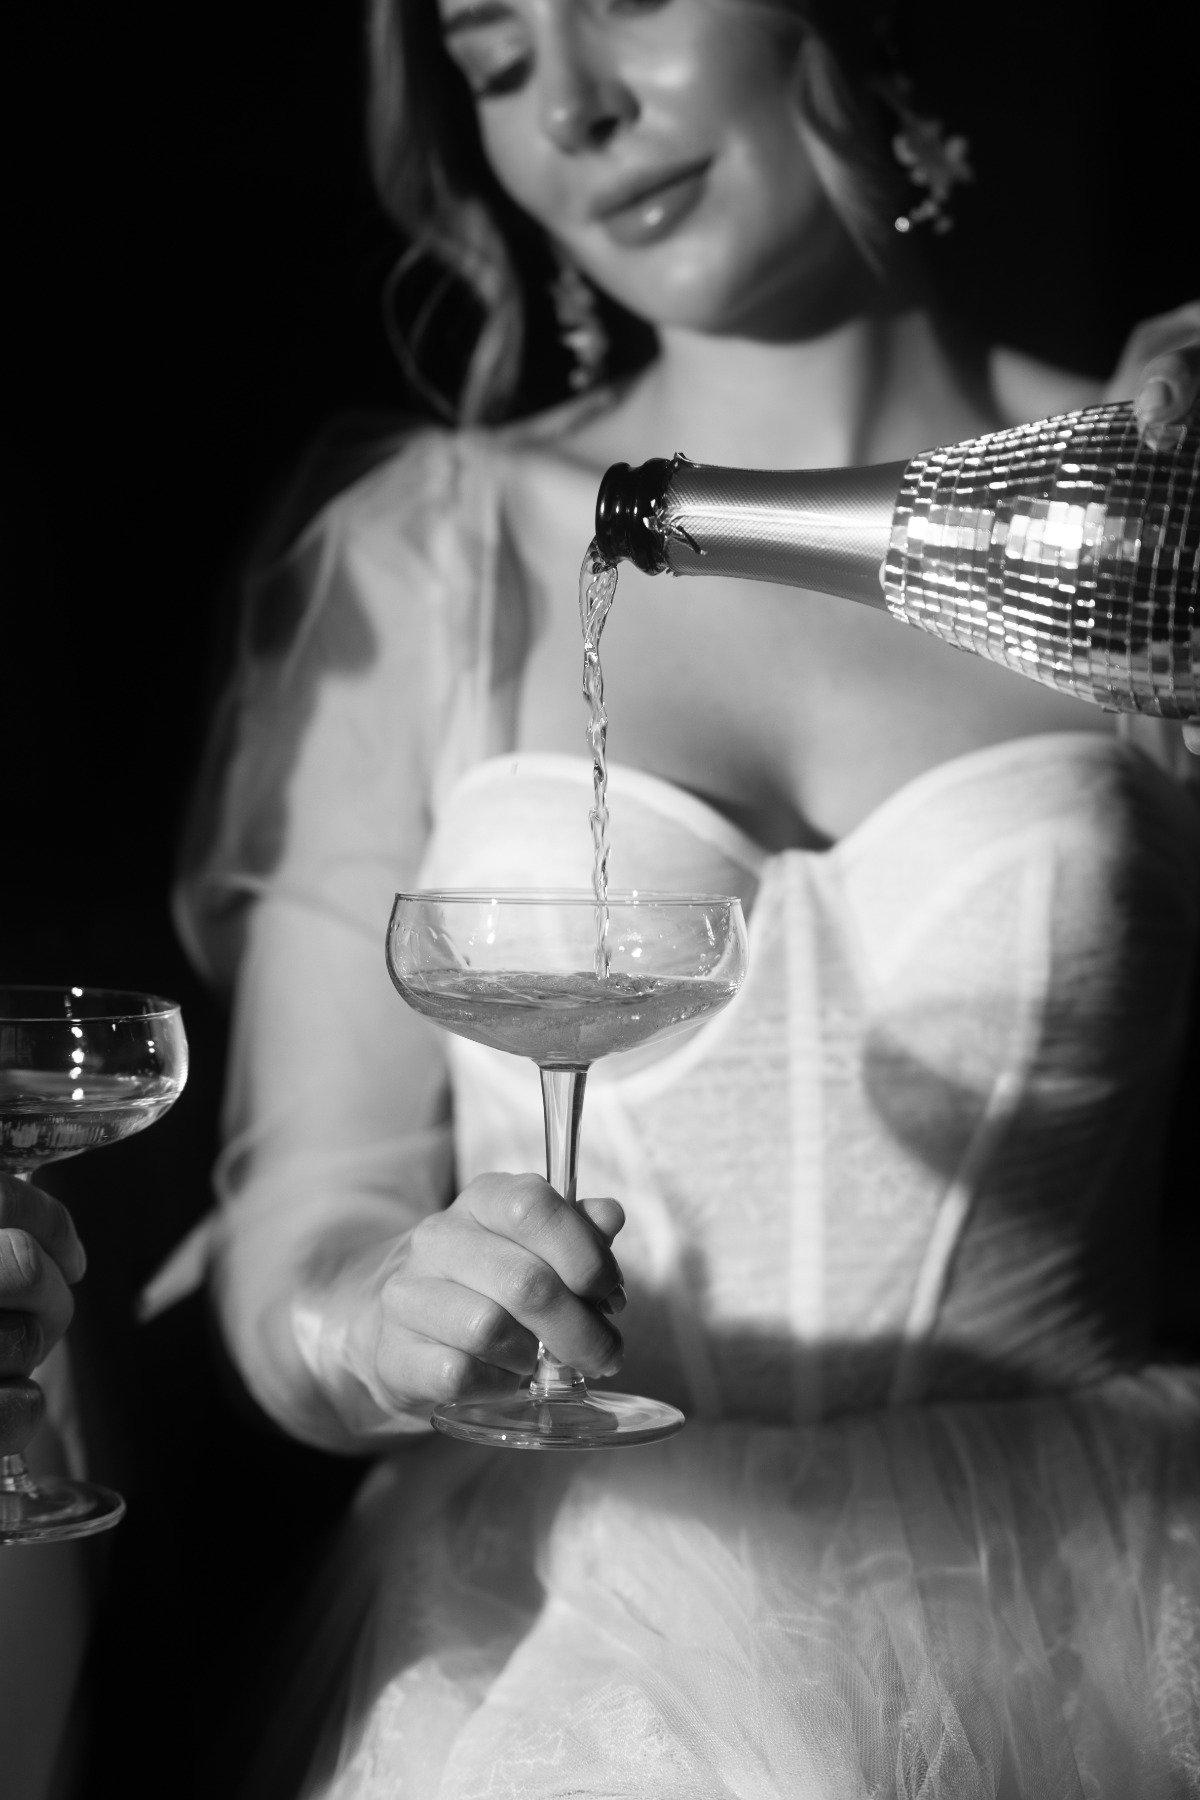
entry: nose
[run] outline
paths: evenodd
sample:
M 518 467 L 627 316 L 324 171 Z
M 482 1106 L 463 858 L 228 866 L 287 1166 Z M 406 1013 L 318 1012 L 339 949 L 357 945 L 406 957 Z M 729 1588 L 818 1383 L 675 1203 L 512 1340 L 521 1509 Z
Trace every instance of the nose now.
M 614 69 L 595 64 L 574 45 L 562 44 L 542 60 L 541 128 L 556 148 L 567 154 L 600 148 L 637 116 L 638 106 L 634 93 Z

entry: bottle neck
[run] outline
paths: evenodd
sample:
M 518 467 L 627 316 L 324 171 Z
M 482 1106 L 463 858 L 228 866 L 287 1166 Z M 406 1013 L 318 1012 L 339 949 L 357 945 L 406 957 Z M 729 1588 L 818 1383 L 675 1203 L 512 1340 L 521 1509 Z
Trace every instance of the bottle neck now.
M 883 609 L 885 602 L 879 574 L 888 549 L 893 514 L 905 467 L 902 462 L 862 469 L 779 471 L 740 470 L 692 464 L 679 456 L 669 462 L 659 458 L 634 469 L 618 464 L 606 472 L 596 504 L 597 549 L 610 561 L 630 560 L 646 572 L 720 576 L 774 582 L 837 595 Z

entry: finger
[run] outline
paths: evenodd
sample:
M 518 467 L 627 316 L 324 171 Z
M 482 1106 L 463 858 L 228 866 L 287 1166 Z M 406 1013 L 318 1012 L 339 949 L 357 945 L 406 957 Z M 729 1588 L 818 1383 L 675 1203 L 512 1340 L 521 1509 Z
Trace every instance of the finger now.
M 1117 368 L 1104 390 L 1103 398 L 1108 401 L 1133 401 L 1145 371 L 1152 361 L 1171 352 L 1193 348 L 1200 343 L 1200 301 L 1192 301 L 1168 313 L 1143 322 L 1132 332 L 1124 348 Z
M 1194 755 L 1200 756 L 1200 721 L 1193 723 L 1185 724 L 1182 728 L 1182 737 L 1185 748 Z
M 433 1276 L 462 1283 L 492 1301 L 548 1347 L 557 1358 L 596 1376 L 608 1372 L 621 1353 L 621 1338 L 589 1299 L 579 1298 L 549 1261 L 513 1238 L 486 1229 L 468 1213 L 454 1214 L 453 1209 L 442 1216 L 443 1227 L 418 1246 L 419 1226 L 412 1236 L 414 1254 L 407 1275 Z M 589 1241 L 593 1259 L 610 1256 L 591 1229 L 577 1217 L 575 1224 Z
M 578 1207 L 601 1234 L 608 1245 L 625 1225 L 625 1211 L 613 1197 L 603 1196 L 599 1197 L 586 1197 L 579 1200 Z
M 384 1289 L 385 1318 L 396 1321 L 404 1331 L 462 1352 L 479 1362 L 519 1377 L 530 1375 L 537 1364 L 537 1338 L 492 1299 L 457 1282 L 425 1278 L 398 1277 Z
M 0 1176 L 0 1228 L 19 1228 L 29 1233 L 54 1260 L 68 1283 L 74 1284 L 82 1278 L 86 1269 L 86 1255 L 68 1211 L 57 1199 L 35 1186 L 6 1174 Z
M 505 1177 L 485 1176 L 470 1184 L 448 1214 L 465 1211 L 489 1233 L 522 1247 L 547 1264 L 571 1292 L 587 1299 L 601 1299 L 621 1281 L 620 1268 L 606 1241 L 593 1229 L 587 1218 L 538 1176 L 526 1175 Z
M 58 1265 L 28 1232 L 20 1229 L 0 1229 L 0 1306 L 7 1310 L 37 1314 L 47 1349 L 67 1331 L 73 1312 L 73 1299 Z
M 0 1455 L 15 1455 L 23 1451 L 33 1437 L 44 1415 L 44 1398 L 40 1389 L 34 1383 L 22 1380 L 0 1382 Z
M 39 1315 L 32 1312 L 0 1311 L 0 1378 L 23 1377 L 29 1375 L 45 1358 L 51 1346 L 46 1341 Z
M 1153 359 L 1143 372 L 1134 401 L 1134 411 L 1143 438 L 1152 449 L 1175 448 L 1182 439 L 1185 425 L 1200 396 L 1200 345 L 1185 350 L 1179 349 Z
M 578 1209 L 608 1245 L 625 1224 L 624 1210 L 616 1200 L 609 1196 L 580 1198 Z M 623 1284 L 619 1282 L 607 1294 L 595 1302 L 601 1312 L 611 1316 L 624 1310 L 627 1303 L 627 1296 Z
M 391 1396 L 398 1411 L 420 1415 L 429 1413 L 433 1407 L 462 1400 L 515 1393 L 523 1378 L 477 1359 L 465 1351 L 406 1332 L 395 1336 L 381 1348 L 377 1361 L 378 1383 Z

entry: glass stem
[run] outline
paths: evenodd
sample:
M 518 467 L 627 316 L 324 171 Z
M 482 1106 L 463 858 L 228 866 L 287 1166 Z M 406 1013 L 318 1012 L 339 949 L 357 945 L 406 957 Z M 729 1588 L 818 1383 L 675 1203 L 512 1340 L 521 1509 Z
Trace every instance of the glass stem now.
M 0 1507 L 5 1499 L 30 1497 L 37 1493 L 37 1488 L 29 1473 L 22 1454 L 16 1453 L 0 1457 Z M 27 1182 L 31 1180 L 31 1169 L 19 1169 L 11 1171 L 17 1179 Z M 0 1523 L 4 1517 L 0 1512 Z
M 576 1205 L 576 1178 L 578 1145 L 587 1067 L 540 1067 L 545 1133 L 547 1180 L 572 1206 Z M 539 1342 L 537 1367 L 528 1390 L 535 1401 L 586 1397 L 586 1384 L 583 1376 L 569 1365 L 556 1361 Z
M 0 1500 L 7 1496 L 30 1496 L 37 1492 L 35 1485 L 29 1474 L 23 1458 L 20 1454 L 10 1454 L 0 1457 Z

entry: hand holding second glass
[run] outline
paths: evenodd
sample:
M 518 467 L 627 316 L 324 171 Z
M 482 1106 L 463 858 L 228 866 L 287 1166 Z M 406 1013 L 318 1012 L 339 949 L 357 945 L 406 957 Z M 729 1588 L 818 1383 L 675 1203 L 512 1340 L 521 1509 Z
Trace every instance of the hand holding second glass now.
M 0 1313 L 7 1327 L 0 1332 L 0 1458 L 21 1453 L 31 1440 L 44 1412 L 41 1391 L 30 1376 L 68 1329 L 75 1309 L 71 1289 L 83 1276 L 87 1260 L 69 1213 L 55 1198 L 14 1175 L 0 1169 Z

